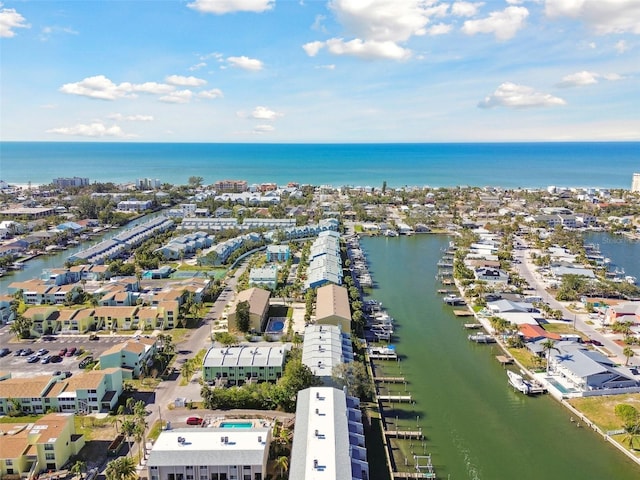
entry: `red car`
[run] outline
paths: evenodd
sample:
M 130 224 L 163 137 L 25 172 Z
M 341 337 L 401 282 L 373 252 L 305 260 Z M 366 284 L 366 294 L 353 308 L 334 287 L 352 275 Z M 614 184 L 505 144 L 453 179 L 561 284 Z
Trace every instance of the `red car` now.
M 201 417 L 193 416 L 187 418 L 186 423 L 188 425 L 200 425 L 203 423 L 203 419 Z
M 67 352 L 67 348 L 65 347 L 64 347 L 58 352 L 58 356 L 62 357 L 65 356 L 66 352 Z
M 76 351 L 76 347 L 70 347 L 66 352 L 66 357 L 70 357 L 73 356 Z

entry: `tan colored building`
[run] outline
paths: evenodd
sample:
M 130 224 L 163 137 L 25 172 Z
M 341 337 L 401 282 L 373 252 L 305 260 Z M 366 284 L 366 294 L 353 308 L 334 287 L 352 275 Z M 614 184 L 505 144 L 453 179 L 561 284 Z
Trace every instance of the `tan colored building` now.
M 230 329 L 234 330 L 238 330 L 236 318 L 236 309 L 238 304 L 243 301 L 247 301 L 249 304 L 250 320 L 249 331 L 261 332 L 264 328 L 267 320 L 269 305 L 270 291 L 255 287 L 243 291 L 239 293 L 228 317 L 228 324 Z
M 351 334 L 351 315 L 348 291 L 345 287 L 329 284 L 317 289 L 316 308 L 316 314 L 315 323 L 321 325 L 335 325 L 340 326 L 342 332 Z
M 115 368 L 119 367 L 125 370 L 125 376 L 131 378 L 136 378 L 152 363 L 156 350 L 156 338 L 152 338 L 140 337 L 141 338 L 128 340 L 123 343 L 117 344 L 107 350 L 99 357 L 100 369 Z

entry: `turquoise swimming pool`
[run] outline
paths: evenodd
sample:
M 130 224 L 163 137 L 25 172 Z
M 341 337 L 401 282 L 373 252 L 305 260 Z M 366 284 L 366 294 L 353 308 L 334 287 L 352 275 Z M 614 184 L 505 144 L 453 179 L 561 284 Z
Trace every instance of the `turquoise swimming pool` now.
M 250 428 L 254 425 L 253 424 L 252 422 L 223 422 L 219 424 L 221 428 Z

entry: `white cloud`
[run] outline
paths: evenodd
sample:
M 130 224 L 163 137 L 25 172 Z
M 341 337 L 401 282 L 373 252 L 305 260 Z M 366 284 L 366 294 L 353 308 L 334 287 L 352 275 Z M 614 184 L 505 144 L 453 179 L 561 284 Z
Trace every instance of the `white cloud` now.
M 275 3 L 275 0 L 196 0 L 192 3 L 187 4 L 188 7 L 203 13 L 211 13 L 219 15 L 240 11 L 247 12 L 253 12 L 260 13 L 271 9 Z
M 479 102 L 478 107 L 483 108 L 491 108 L 501 106 L 503 107 L 516 108 L 544 107 L 565 105 L 566 101 L 558 97 L 536 91 L 530 87 L 509 82 L 505 82 L 499 86 L 493 94 L 486 97 L 483 101 Z
M 201 86 L 207 83 L 206 80 L 197 78 L 192 76 L 187 77 L 178 75 L 171 75 L 166 77 L 165 81 L 169 84 L 177 86 L 190 86 L 194 87 Z
M 580 20 L 592 27 L 599 34 L 621 33 L 628 32 L 640 35 L 640 2 L 636 0 L 545 0 L 545 13 L 550 17 L 568 17 Z
M 614 47 L 616 51 L 618 54 L 622 54 L 628 50 L 628 47 L 625 41 L 626 40 L 619 40 L 615 45 Z
M 165 103 L 184 104 L 189 103 L 194 93 L 190 90 L 186 89 L 185 90 L 175 91 L 168 94 L 159 98 L 160 101 Z
M 119 121 L 137 121 L 146 122 L 153 121 L 154 117 L 151 115 L 144 115 L 140 114 L 132 115 L 124 115 L 119 113 L 109 114 L 108 118 L 112 120 Z
M 190 71 L 194 71 L 198 70 L 207 66 L 208 65 L 204 62 L 200 62 L 200 63 L 194 65 L 190 67 L 189 68 Z
M 466 17 L 470 17 L 475 16 L 478 12 L 479 8 L 484 5 L 484 2 L 480 2 L 474 3 L 463 1 L 453 3 L 451 9 L 451 13 L 456 16 Z
M 597 78 L 600 76 L 596 73 L 587 71 L 581 71 L 568 75 L 564 76 L 557 86 L 564 88 L 569 87 L 584 86 L 598 83 Z
M 267 107 L 261 106 L 257 106 L 253 111 L 250 116 L 255 119 L 268 120 L 272 121 L 277 119 L 277 118 L 282 116 L 282 114 L 272 110 Z
M 502 11 L 491 12 L 488 17 L 482 19 L 465 21 L 462 28 L 463 32 L 470 35 L 474 35 L 477 33 L 493 33 L 498 40 L 507 40 L 513 37 L 524 25 L 524 23 L 530 12 L 524 7 L 511 6 Z
M 65 34 L 76 35 L 80 33 L 68 27 L 48 26 L 47 27 L 43 27 L 39 36 L 40 40 L 44 41 L 48 41 L 51 36 L 55 34 Z
M 319 65 L 315 67 L 316 69 L 335 70 L 336 67 L 335 64 L 327 64 L 325 65 Z
M 0 38 L 10 38 L 15 36 L 17 34 L 12 30 L 18 28 L 30 28 L 29 24 L 25 23 L 26 21 L 24 17 L 14 9 L 2 8 L 0 11 Z M 2 3 L 0 3 L 0 7 L 3 7 Z
M 72 136 L 95 137 L 108 137 L 129 138 L 135 136 L 130 134 L 125 134 L 119 126 L 113 125 L 109 127 L 100 122 L 95 122 L 90 124 L 78 124 L 74 126 L 54 128 L 45 131 L 48 133 L 52 133 L 61 135 Z
M 559 82 L 557 86 L 562 88 L 584 86 L 596 84 L 602 79 L 610 81 L 615 81 L 623 79 L 621 75 L 614 73 L 604 74 L 600 74 L 593 72 L 585 71 L 581 71 L 566 76 L 562 78 L 561 82 Z
M 175 87 L 170 85 L 154 82 L 146 82 L 141 84 L 133 84 L 125 83 L 120 85 L 130 85 L 132 91 L 136 92 L 154 94 L 164 94 L 174 91 Z
M 433 10 L 432 5 L 436 2 L 419 0 L 370 0 L 366 2 L 359 0 L 331 0 L 329 6 L 335 13 L 338 19 L 348 31 L 357 37 L 369 40 L 398 42 L 405 41 L 414 35 L 424 35 L 426 26 L 431 15 L 442 14 L 442 5 Z M 444 11 L 449 7 L 444 4 Z
M 432 26 L 427 29 L 427 33 L 432 36 L 446 34 L 450 32 L 452 30 L 453 26 L 449 24 L 439 23 Z
M 275 130 L 275 126 L 267 124 L 263 124 L 261 125 L 256 125 L 253 130 L 254 133 L 259 134 L 271 132 Z
M 316 56 L 319 51 L 324 47 L 324 42 L 318 41 L 315 41 L 304 44 L 302 47 L 304 49 L 308 56 L 312 57 Z
M 63 85 L 60 89 L 61 92 L 69 94 L 84 96 L 97 99 L 108 100 L 116 100 L 114 99 L 130 96 L 132 91 L 131 84 L 125 83 L 118 85 L 103 75 L 88 77 L 79 82 L 69 83 Z
M 199 92 L 197 95 L 200 98 L 211 99 L 222 98 L 223 96 L 223 92 L 219 89 L 215 88 L 217 89 L 213 89 Z
M 364 41 L 360 39 L 356 39 L 346 42 L 342 39 L 334 38 L 327 41 L 326 45 L 329 51 L 336 55 L 351 55 L 366 59 L 384 59 L 403 60 L 411 57 L 411 51 L 401 47 L 393 41 L 375 41 L 377 40 Z
M 227 60 L 232 66 L 246 70 L 253 71 L 259 71 L 263 69 L 263 62 L 259 60 L 250 58 L 245 56 L 235 57 L 228 57 Z
M 172 91 L 176 88 L 170 85 L 153 82 L 147 82 L 140 84 L 134 84 L 127 82 L 116 84 L 108 78 L 103 75 L 88 77 L 78 82 L 64 84 L 59 90 L 64 93 L 98 99 L 105 100 L 114 100 L 127 97 L 135 98 L 135 92 L 155 94 L 165 94 Z

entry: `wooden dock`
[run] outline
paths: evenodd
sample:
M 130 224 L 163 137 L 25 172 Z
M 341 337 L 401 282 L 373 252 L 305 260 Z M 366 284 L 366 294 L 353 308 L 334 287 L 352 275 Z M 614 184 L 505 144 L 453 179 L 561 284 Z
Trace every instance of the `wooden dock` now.
M 466 317 L 473 316 L 474 314 L 472 311 L 468 310 L 453 310 L 454 315 L 455 315 L 458 317 Z
M 406 383 L 405 377 L 374 377 L 374 381 L 382 383 Z
M 392 430 L 385 430 L 384 433 L 385 436 L 394 438 L 403 439 L 414 439 L 423 440 L 424 436 L 421 430 L 419 431 Z
M 378 399 L 381 401 L 396 402 L 402 403 L 403 402 L 412 402 L 412 398 L 411 395 L 378 395 Z
M 476 323 L 467 323 L 463 325 L 465 329 L 478 329 L 482 328 L 482 324 Z
M 396 479 L 437 479 L 436 474 L 432 472 L 393 472 L 393 478 Z
M 369 357 L 370 359 L 379 360 L 397 360 L 397 353 L 387 354 L 373 353 L 369 353 Z
M 496 358 L 500 364 L 501 363 L 503 365 L 512 364 L 514 361 L 515 360 L 511 357 L 510 357 L 503 355 L 497 355 Z

